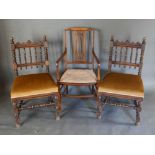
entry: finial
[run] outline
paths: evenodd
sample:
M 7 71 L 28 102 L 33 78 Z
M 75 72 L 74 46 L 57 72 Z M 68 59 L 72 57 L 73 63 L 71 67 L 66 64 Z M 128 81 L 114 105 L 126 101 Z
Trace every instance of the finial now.
M 11 44 L 14 44 L 14 39 L 15 38 L 11 37 Z
M 47 38 L 45 34 L 43 40 L 46 41 L 47 41 Z
M 146 44 L 146 37 L 143 37 L 142 44 Z
M 114 41 L 114 36 L 112 34 L 111 39 L 111 41 Z

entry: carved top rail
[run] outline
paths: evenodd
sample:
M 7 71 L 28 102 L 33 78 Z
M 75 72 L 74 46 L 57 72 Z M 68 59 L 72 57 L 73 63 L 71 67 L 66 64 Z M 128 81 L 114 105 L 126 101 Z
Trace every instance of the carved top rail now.
M 144 52 L 146 43 L 146 38 L 143 39 L 141 43 L 139 42 L 129 42 L 128 40 L 124 42 L 122 41 L 115 40 L 113 39 L 115 38 L 111 37 L 110 49 L 109 60 L 109 64 L 108 69 L 110 73 L 113 64 L 115 68 L 116 65 L 120 66 L 124 66 L 125 69 L 127 65 L 129 68 L 134 67 L 135 69 L 138 68 L 138 75 L 142 75 L 141 74 L 143 63 Z
M 70 28 L 65 28 L 65 31 L 89 31 L 96 30 L 94 28 L 80 27 L 72 27 Z
M 45 66 L 47 71 L 49 71 L 48 53 L 48 44 L 46 36 L 44 36 L 43 41 L 35 42 L 33 42 L 29 40 L 26 42 L 15 42 L 13 37 L 11 40 L 11 49 L 13 57 L 13 67 L 16 73 L 16 75 L 18 75 L 18 71 L 19 67 L 21 69 L 25 67 L 27 69 L 29 67 L 33 68 L 34 66 L 39 67 L 39 66 L 43 67 Z
M 141 48 L 142 47 L 142 43 L 138 42 L 134 43 L 136 42 L 129 42 L 128 40 L 124 42 L 116 40 L 117 41 L 110 40 L 113 41 L 113 46 L 122 47 L 126 47 L 137 48 Z

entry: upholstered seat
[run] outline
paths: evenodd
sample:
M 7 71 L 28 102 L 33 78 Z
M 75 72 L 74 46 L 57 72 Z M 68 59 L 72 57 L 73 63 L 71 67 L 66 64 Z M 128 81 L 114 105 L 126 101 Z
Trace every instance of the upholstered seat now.
M 11 96 L 12 100 L 14 98 L 26 97 L 35 95 L 48 94 L 56 92 L 58 92 L 58 90 L 57 86 L 54 82 L 50 75 L 47 73 L 40 73 L 38 74 L 33 74 L 17 76 L 15 80 L 14 81 L 11 91 Z
M 127 74 L 119 73 L 115 73 L 111 72 L 110 74 L 109 72 L 101 82 L 99 86 L 99 93 L 109 93 L 119 95 L 125 95 L 135 97 L 139 97 L 143 98 L 144 96 L 144 92 L 143 83 L 141 77 L 137 75 Z
M 60 80 L 60 82 L 69 83 L 96 83 L 97 81 L 96 75 L 95 74 L 93 70 L 89 69 L 67 69 L 63 75 L 62 76 Z

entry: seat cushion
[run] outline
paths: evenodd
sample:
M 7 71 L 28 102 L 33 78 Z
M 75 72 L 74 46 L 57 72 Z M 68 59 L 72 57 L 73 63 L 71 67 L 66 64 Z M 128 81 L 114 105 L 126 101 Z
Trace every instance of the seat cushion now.
M 39 74 L 33 74 L 17 76 L 13 83 L 13 85 L 11 91 L 11 98 L 27 97 L 33 95 L 49 94 L 54 92 L 58 92 L 58 88 L 51 77 L 48 73 L 41 73 Z
M 67 69 L 63 75 L 62 76 L 60 80 L 60 82 L 67 83 L 96 83 L 97 79 L 95 74 L 93 70 L 87 69 Z
M 118 95 L 125 95 L 134 97 L 138 97 L 143 98 L 144 96 L 144 89 L 142 80 L 140 76 L 136 75 L 129 74 L 117 73 L 108 73 L 100 83 L 98 91 L 102 93 L 110 93 Z

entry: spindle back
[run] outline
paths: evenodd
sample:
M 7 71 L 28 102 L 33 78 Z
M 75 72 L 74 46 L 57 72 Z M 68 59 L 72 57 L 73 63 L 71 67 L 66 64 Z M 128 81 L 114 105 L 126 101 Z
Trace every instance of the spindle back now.
M 47 72 L 49 72 L 49 68 L 48 53 L 48 44 L 46 36 L 44 36 L 43 41 L 37 42 L 33 42 L 29 40 L 26 42 L 16 42 L 16 44 L 13 37 L 11 40 L 11 49 L 13 57 L 13 67 L 15 72 L 18 77 L 18 73 L 19 69 L 23 70 L 21 69 L 26 68 L 24 69 L 36 67 L 38 68 L 39 66 L 42 67 L 46 67 Z
M 125 69 L 128 65 L 129 68 L 134 68 L 134 69 L 138 68 L 138 75 L 142 76 L 141 75 L 143 63 L 144 52 L 146 43 L 146 39 L 144 38 L 142 41 L 142 43 L 138 42 L 129 42 L 128 40 L 124 42 L 116 40 L 115 41 L 113 37 L 111 37 L 110 46 L 109 63 L 108 67 L 108 71 L 110 72 L 113 65 L 115 67 L 116 65 L 120 67 L 123 66 Z

